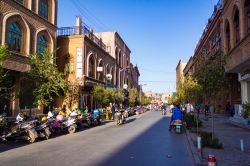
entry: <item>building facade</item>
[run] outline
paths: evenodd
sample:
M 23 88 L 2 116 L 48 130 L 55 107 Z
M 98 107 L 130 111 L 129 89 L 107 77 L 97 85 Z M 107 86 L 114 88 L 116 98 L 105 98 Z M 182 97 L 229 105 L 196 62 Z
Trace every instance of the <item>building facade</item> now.
M 250 43 L 249 45 L 250 37 L 250 0 L 223 0 L 223 8 L 222 15 L 223 25 L 222 23 L 223 29 L 223 41 L 225 46 L 223 51 L 228 55 L 229 59 L 225 69 L 228 73 L 232 73 L 237 74 L 238 81 L 240 82 L 241 96 L 241 103 L 250 102 Z
M 59 28 L 57 32 L 58 32 L 57 44 L 58 48 L 57 53 L 57 64 L 60 71 L 64 71 L 67 66 L 69 71 L 68 81 L 76 84 L 80 86 L 79 93 L 79 101 L 76 105 L 72 106 L 76 108 L 78 107 L 83 108 L 86 106 L 90 109 L 96 108 L 96 104 L 93 99 L 91 92 L 94 86 L 101 85 L 111 87 L 115 87 L 115 71 L 116 61 L 114 57 L 110 56 L 107 46 L 103 42 L 97 38 L 91 29 L 83 25 L 80 17 L 77 17 L 76 23 L 76 27 L 69 27 Z M 59 107 L 67 103 L 62 99 L 57 101 L 56 106 Z M 112 75 L 111 80 L 107 79 L 108 74 Z
M 30 66 L 28 64 L 28 60 L 27 58 L 29 54 L 40 53 L 44 50 L 48 49 L 52 51 L 56 48 L 56 36 L 57 14 L 57 0 L 0 0 L 0 39 L 1 45 L 7 45 L 9 50 L 11 54 L 5 62 L 4 64 L 4 68 L 10 71 L 11 75 L 13 78 L 13 83 L 14 89 L 13 94 L 13 98 L 9 100 L 0 101 L 0 107 L 7 107 L 9 115 L 16 115 L 19 111 L 24 109 L 33 107 L 26 99 L 24 96 L 28 96 L 30 95 L 21 92 L 25 85 L 22 85 L 21 78 L 22 73 L 30 70 Z
M 180 84 L 183 80 L 184 79 L 184 75 L 183 72 L 186 65 L 187 64 L 182 61 L 184 60 L 180 60 L 177 65 L 176 70 L 176 86 L 177 90 Z
M 125 84 L 129 85 L 129 82 L 131 82 L 131 77 L 129 76 L 133 69 L 131 68 L 130 67 L 130 54 L 131 52 L 129 48 L 121 37 L 118 33 L 119 32 L 100 32 L 94 34 L 107 45 L 108 49 L 108 51 L 112 57 L 114 57 L 116 60 L 115 73 L 116 71 L 115 80 L 115 85 L 120 88 L 123 88 L 124 83 Z
M 231 45 L 232 40 L 230 36 L 233 36 L 227 32 L 229 32 L 229 27 L 225 27 L 225 10 L 228 10 L 225 1 L 223 1 L 219 0 L 218 4 L 214 6 L 214 11 L 212 15 L 208 20 L 208 22 L 206 26 L 203 31 L 202 35 L 195 49 L 194 54 L 189 60 L 186 66 L 183 71 L 185 76 L 186 76 L 191 73 L 194 77 L 195 76 L 195 72 L 198 64 L 200 63 L 199 61 L 199 57 L 204 55 L 210 57 L 211 57 L 215 56 L 219 54 L 223 54 L 228 55 L 228 51 L 227 50 L 232 48 Z M 227 102 L 231 104 L 240 104 L 241 102 L 241 90 L 240 85 L 238 81 L 238 74 L 228 71 L 230 70 L 226 69 L 228 79 L 229 79 L 229 85 L 230 83 L 229 95 L 227 96 L 216 104 L 221 105 L 226 105 Z M 226 67 L 230 65 L 230 61 L 228 61 Z M 237 58 L 233 60 L 233 62 L 237 61 L 238 58 L 234 57 Z M 228 1 L 227 2 L 228 4 L 232 4 L 232 2 Z M 226 35 L 230 39 L 225 39 Z M 230 41 L 230 44 L 227 42 Z

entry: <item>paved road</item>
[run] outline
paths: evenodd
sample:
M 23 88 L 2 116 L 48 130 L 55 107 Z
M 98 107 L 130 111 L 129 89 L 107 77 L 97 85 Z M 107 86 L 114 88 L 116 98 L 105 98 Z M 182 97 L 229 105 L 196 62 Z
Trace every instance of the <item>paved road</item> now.
M 193 160 L 188 148 L 185 134 L 177 135 L 168 131 L 168 119 L 162 116 L 160 112 L 153 111 L 155 112 L 148 112 L 142 115 L 131 117 L 127 124 L 122 126 L 115 126 L 114 123 L 108 123 L 102 126 L 86 130 L 70 135 L 64 135 L 45 141 L 41 141 L 33 144 L 17 147 L 13 147 L 0 153 L 0 166 L 47 166 L 51 165 L 56 166 L 193 166 Z M 19 142 L 17 145 L 21 145 Z

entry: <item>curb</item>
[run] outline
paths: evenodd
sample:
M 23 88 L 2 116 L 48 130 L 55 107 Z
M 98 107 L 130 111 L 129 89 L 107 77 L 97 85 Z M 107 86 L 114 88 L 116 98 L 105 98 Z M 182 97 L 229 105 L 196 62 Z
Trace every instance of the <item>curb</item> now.
M 202 161 L 202 157 L 201 157 L 193 143 L 192 139 L 188 130 L 186 129 L 185 131 L 188 142 L 189 148 L 192 154 L 195 165 L 196 166 L 205 166 L 204 162 Z
M 245 129 L 250 130 L 250 126 L 245 125 L 234 121 L 230 119 L 229 118 L 229 123 L 235 126 Z

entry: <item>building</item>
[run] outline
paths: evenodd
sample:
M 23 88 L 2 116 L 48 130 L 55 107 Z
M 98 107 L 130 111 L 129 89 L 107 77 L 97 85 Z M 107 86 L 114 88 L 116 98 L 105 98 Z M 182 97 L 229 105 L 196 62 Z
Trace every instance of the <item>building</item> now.
M 131 62 L 130 64 L 130 69 L 132 69 L 128 72 L 130 72 L 129 74 L 130 82 L 128 84 L 129 87 L 134 88 L 136 88 L 139 92 L 140 87 L 139 86 L 139 79 L 140 73 L 138 68 L 137 65 L 135 67 Z
M 82 108 L 86 106 L 91 109 L 95 108 L 96 104 L 93 99 L 91 92 L 94 86 L 98 85 L 102 85 L 111 87 L 115 87 L 116 83 L 115 76 L 116 66 L 116 62 L 115 58 L 110 55 L 107 46 L 99 39 L 95 35 L 92 30 L 83 24 L 80 17 L 77 17 L 75 27 L 67 27 L 59 28 L 57 32 L 57 44 L 58 48 L 57 53 L 57 64 L 60 71 L 64 71 L 68 63 L 69 73 L 68 80 L 72 83 L 80 86 L 79 93 L 79 102 L 72 107 L 78 107 Z M 66 101 L 62 99 L 57 101 L 56 107 L 61 107 Z M 107 79 L 107 74 L 112 74 L 112 79 L 110 80 Z
M 184 76 L 183 72 L 186 65 L 186 63 L 184 63 L 182 59 L 180 60 L 179 61 L 176 68 L 176 88 L 178 88 L 180 83 L 183 81 L 184 77 Z
M 29 100 L 29 97 L 32 96 L 32 92 L 24 90 L 26 88 L 24 83 L 21 80 L 21 76 L 23 72 L 30 70 L 30 65 L 29 67 L 28 62 L 27 55 L 35 53 L 41 53 L 44 49 L 48 49 L 52 51 L 56 48 L 57 3 L 57 0 L 0 0 L 0 33 L 1 45 L 7 45 L 9 50 L 11 54 L 9 58 L 5 61 L 4 68 L 10 71 L 11 75 L 13 78 L 13 86 L 15 87 L 13 93 L 13 98 L 9 100 L 0 101 L 0 110 L 2 110 L 6 105 L 9 115 L 15 115 L 21 110 L 28 108 L 33 111 L 37 110 L 38 112 L 42 110 L 33 109 L 32 100 Z
M 222 21 L 222 26 L 223 28 L 222 35 L 223 33 L 224 52 L 228 55 L 229 59 L 226 66 L 226 73 L 233 73 L 237 75 L 238 80 L 240 83 L 240 88 L 238 88 L 241 93 L 241 103 L 250 102 L 250 43 L 249 45 L 250 37 L 250 0 L 223 0 Z
M 96 36 L 107 45 L 108 49 L 108 51 L 112 57 L 116 59 L 116 63 L 115 70 L 116 74 L 114 78 L 115 78 L 115 85 L 120 88 L 123 88 L 124 83 L 125 84 L 129 85 L 130 79 L 132 79 L 133 78 L 129 77 L 130 74 L 133 70 L 130 65 L 130 54 L 131 52 L 129 48 L 121 37 L 118 33 L 119 32 L 98 32 L 100 33 L 95 33 Z
M 227 49 L 230 48 L 225 38 L 229 34 L 224 34 L 228 31 L 226 29 L 225 31 L 224 15 L 226 8 L 225 3 L 220 0 L 219 1 L 216 6 L 215 4 L 213 15 L 208 19 L 208 22 L 195 49 L 194 54 L 189 60 L 186 66 L 183 71 L 185 77 L 189 74 L 192 74 L 195 78 L 195 73 L 197 66 L 200 62 L 199 61 L 199 56 L 203 56 L 205 55 L 211 57 L 215 56 L 222 53 L 227 54 Z M 241 96 L 240 85 L 238 81 L 238 74 L 236 74 L 232 72 L 228 72 L 228 70 L 226 70 L 230 85 L 229 94 L 228 96 L 224 96 L 226 97 L 220 101 L 217 101 L 217 104 L 222 106 L 227 104 L 226 103 L 228 102 L 232 104 L 237 104 L 241 103 Z M 233 2 L 227 1 L 227 2 L 228 4 Z

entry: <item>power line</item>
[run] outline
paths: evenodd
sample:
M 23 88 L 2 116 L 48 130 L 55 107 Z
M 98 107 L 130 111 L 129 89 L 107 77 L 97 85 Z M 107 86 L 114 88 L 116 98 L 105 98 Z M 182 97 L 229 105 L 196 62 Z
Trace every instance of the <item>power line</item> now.
M 83 10 L 84 9 L 91 17 L 92 15 L 92 19 L 93 17 L 96 21 L 97 22 L 105 29 L 107 30 L 111 29 L 98 18 L 89 10 L 85 7 L 87 6 L 84 6 L 81 2 L 81 0 L 77 0 Z
M 93 25 L 91 26 L 95 26 L 95 29 L 103 29 L 103 28 L 99 26 L 89 17 L 87 13 L 83 10 L 82 9 L 80 6 L 80 4 L 79 6 L 75 0 L 71 0 L 71 1 L 75 8 L 79 11 L 81 16 L 87 20 Z

